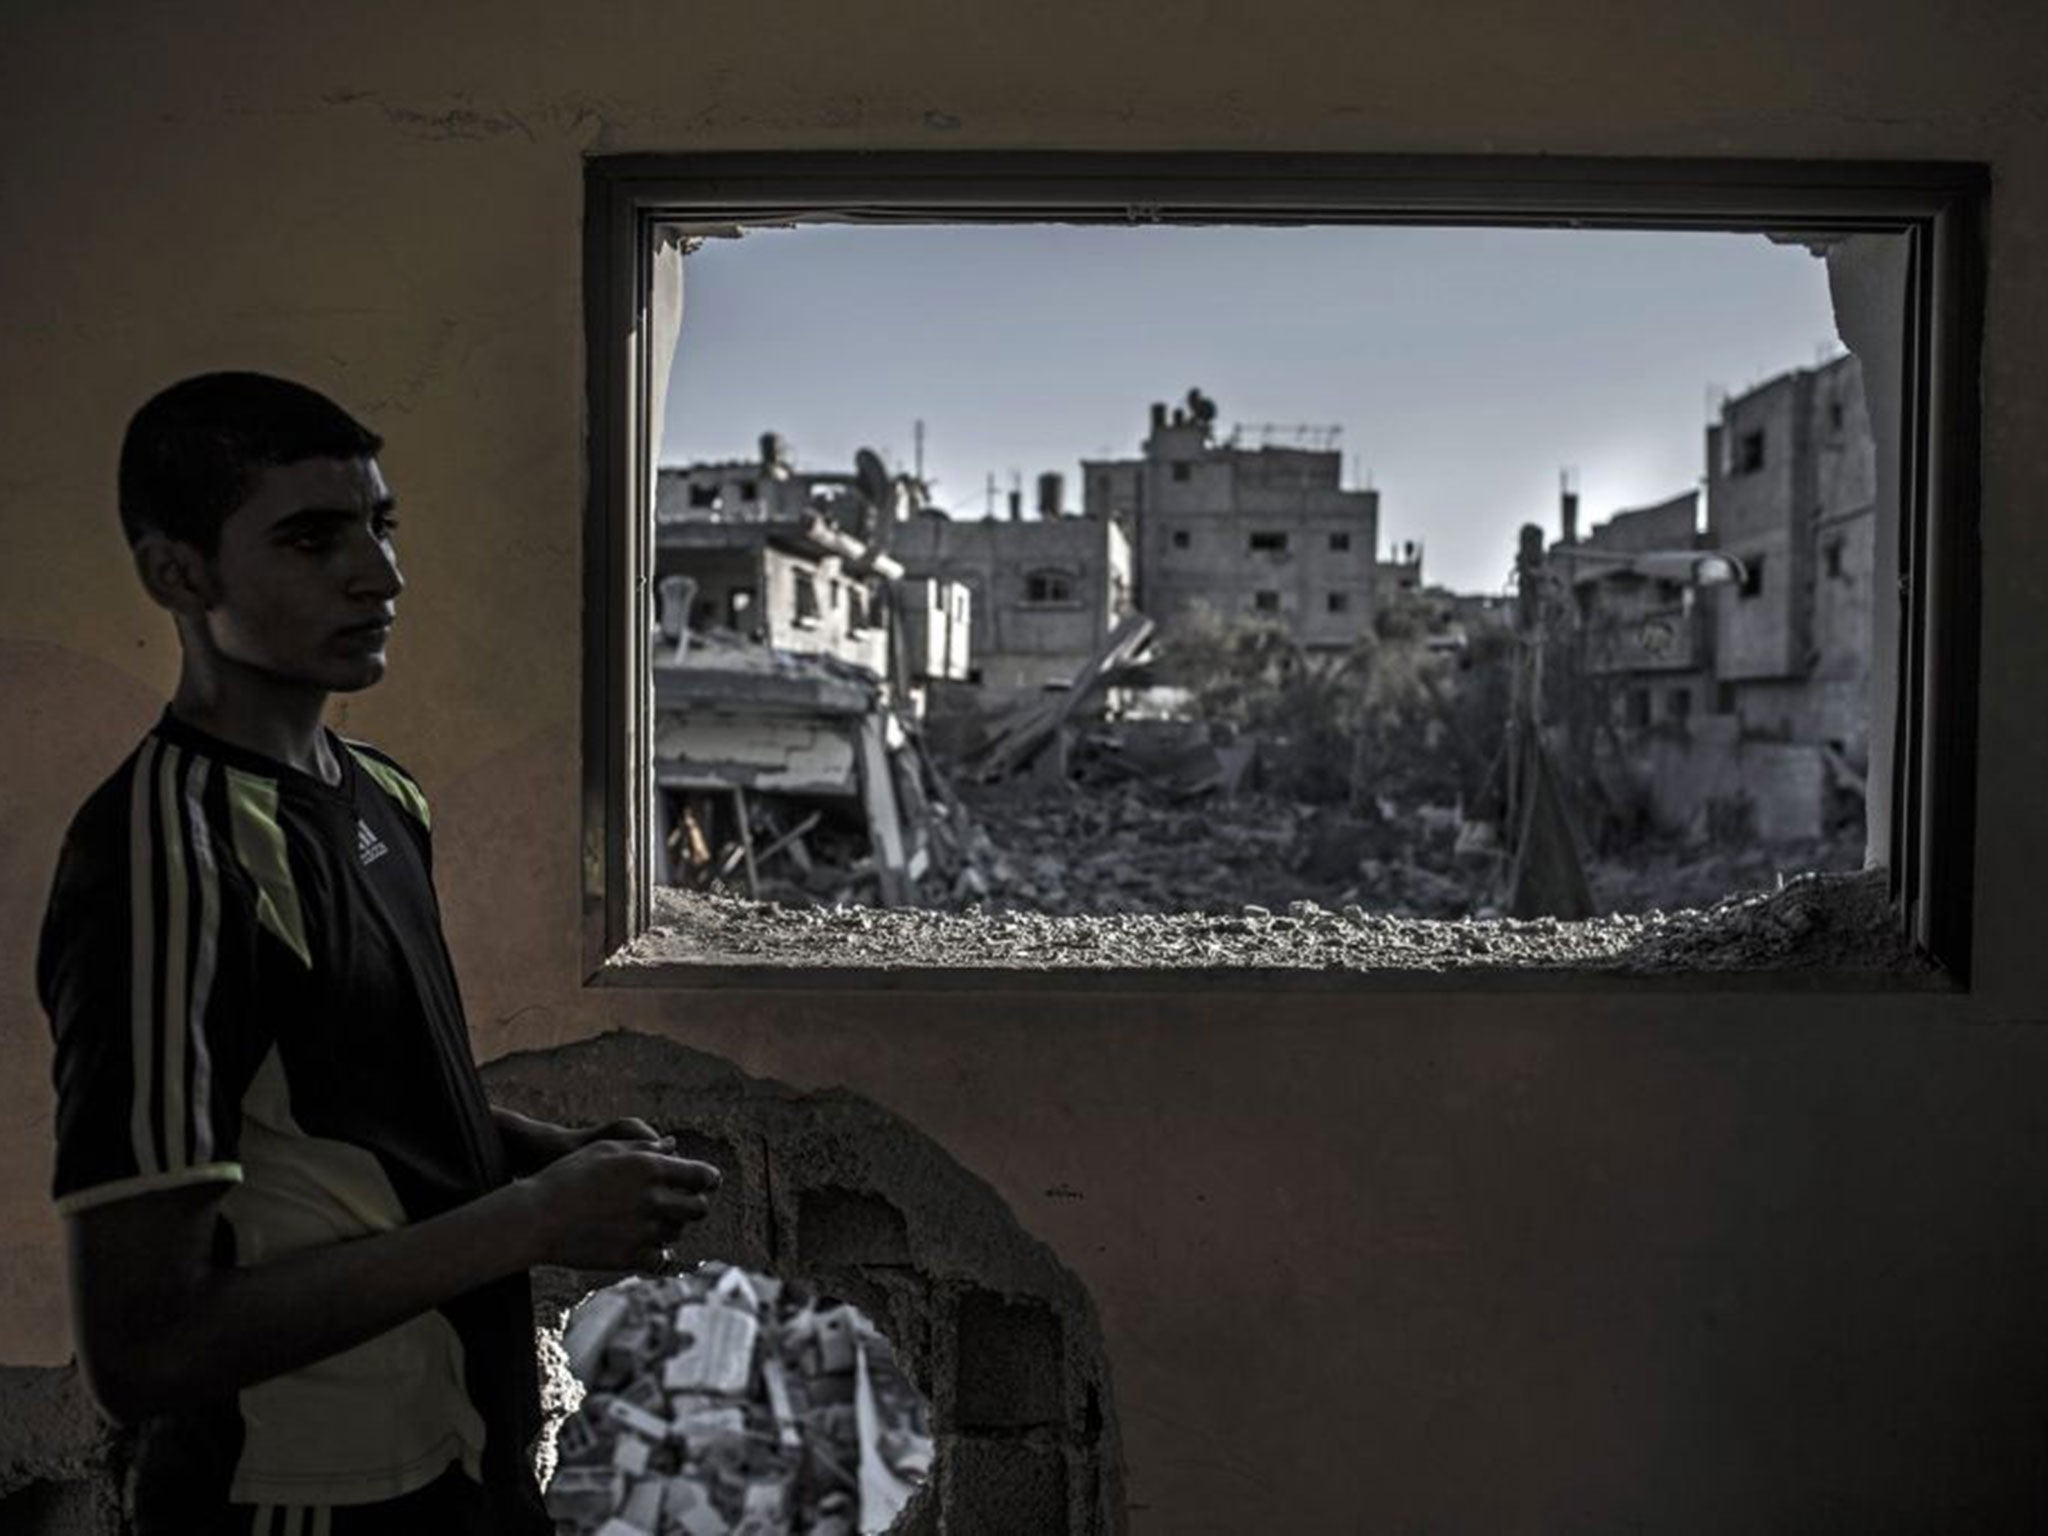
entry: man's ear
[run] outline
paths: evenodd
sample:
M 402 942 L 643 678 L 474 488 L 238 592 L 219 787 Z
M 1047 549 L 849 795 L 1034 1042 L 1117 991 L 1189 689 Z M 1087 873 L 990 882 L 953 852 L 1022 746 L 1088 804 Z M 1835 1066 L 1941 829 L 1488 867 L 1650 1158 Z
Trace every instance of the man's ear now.
M 193 545 L 163 534 L 149 533 L 137 541 L 133 553 L 137 575 L 154 602 L 175 614 L 198 619 L 215 604 L 215 586 L 209 560 Z

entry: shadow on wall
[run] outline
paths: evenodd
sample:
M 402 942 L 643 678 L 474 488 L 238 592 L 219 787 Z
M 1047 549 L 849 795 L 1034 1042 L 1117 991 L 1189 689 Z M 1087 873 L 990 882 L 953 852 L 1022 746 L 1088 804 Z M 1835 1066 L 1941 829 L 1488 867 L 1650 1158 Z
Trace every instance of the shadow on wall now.
M 845 1091 L 801 1092 L 660 1037 L 619 1031 L 558 1049 L 501 1058 L 483 1069 L 492 1100 L 529 1114 L 577 1124 L 635 1115 L 676 1136 L 680 1152 L 718 1164 L 726 1175 L 712 1214 L 688 1239 L 686 1259 L 714 1258 L 780 1276 L 855 1303 L 893 1340 L 903 1367 L 930 1405 L 936 1453 L 932 1478 L 893 1530 L 995 1536 L 1107 1536 L 1124 1528 L 1119 1441 L 1097 1319 L 1085 1291 L 1044 1245 L 1025 1231 L 992 1189 L 906 1121 Z M 535 1274 L 537 1324 L 557 1340 L 568 1308 L 609 1276 L 543 1269 Z M 574 1396 L 558 1378 L 543 1388 L 556 1420 Z M 543 1361 L 562 1362 L 558 1341 L 547 1341 Z

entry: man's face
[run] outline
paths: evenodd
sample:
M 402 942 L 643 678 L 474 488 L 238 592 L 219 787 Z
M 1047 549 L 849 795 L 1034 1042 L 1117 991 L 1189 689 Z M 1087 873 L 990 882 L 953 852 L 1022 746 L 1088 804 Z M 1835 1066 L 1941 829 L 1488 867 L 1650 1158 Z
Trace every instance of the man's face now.
M 393 501 L 375 459 L 314 459 L 260 469 L 247 499 L 223 521 L 218 551 L 210 563 L 213 599 L 202 620 L 216 649 L 226 657 L 281 682 L 332 692 L 354 691 L 378 682 L 386 668 L 385 649 L 395 614 L 395 600 L 404 587 L 393 546 Z

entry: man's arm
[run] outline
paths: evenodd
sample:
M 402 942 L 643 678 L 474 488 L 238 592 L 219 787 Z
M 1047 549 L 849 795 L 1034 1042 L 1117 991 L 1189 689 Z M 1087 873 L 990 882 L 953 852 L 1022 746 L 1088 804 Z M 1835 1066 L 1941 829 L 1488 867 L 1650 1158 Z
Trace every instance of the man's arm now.
M 222 1265 L 214 1258 L 214 1235 L 225 1186 L 172 1188 L 83 1210 L 67 1218 L 72 1309 L 81 1365 L 91 1391 L 110 1415 L 126 1423 L 227 1394 L 357 1345 L 456 1295 L 540 1262 L 604 1269 L 654 1267 L 665 1244 L 706 1213 L 719 1171 L 640 1143 L 597 1141 L 523 1179 L 446 1213 L 396 1230 L 305 1250 L 250 1269 Z

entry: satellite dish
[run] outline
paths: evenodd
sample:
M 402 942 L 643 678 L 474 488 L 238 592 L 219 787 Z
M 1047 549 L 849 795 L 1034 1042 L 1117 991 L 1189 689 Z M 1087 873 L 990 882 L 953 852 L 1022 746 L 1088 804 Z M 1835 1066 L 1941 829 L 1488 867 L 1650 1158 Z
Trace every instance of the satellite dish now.
M 885 548 L 897 513 L 897 488 L 881 458 L 872 449 L 860 448 L 855 455 L 855 481 L 870 510 L 858 531 L 860 537 L 877 550 Z
M 891 508 L 893 500 L 891 478 L 880 457 L 869 448 L 860 448 L 855 455 L 855 476 L 858 486 L 879 515 Z

